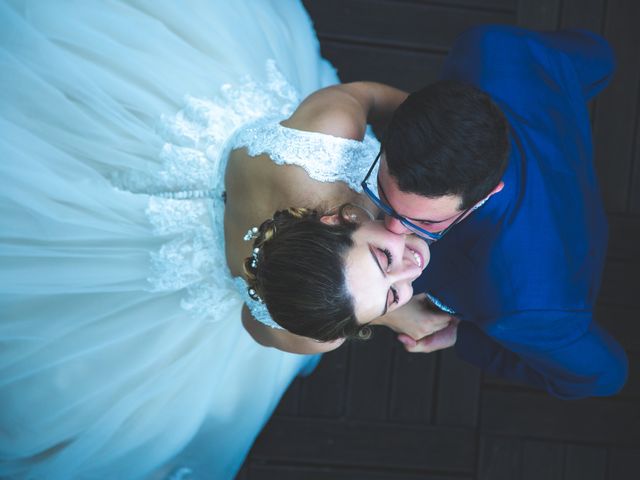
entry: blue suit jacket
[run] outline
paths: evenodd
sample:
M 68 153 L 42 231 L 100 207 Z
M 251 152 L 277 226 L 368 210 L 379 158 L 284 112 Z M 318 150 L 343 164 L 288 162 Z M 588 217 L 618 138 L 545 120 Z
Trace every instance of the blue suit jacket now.
M 489 94 L 504 112 L 511 126 L 511 151 L 503 190 L 432 246 L 432 263 L 415 285 L 418 291 L 427 291 L 456 312 L 460 320 L 456 350 L 461 357 L 495 375 L 540 387 L 561 398 L 615 394 L 624 384 L 627 374 L 627 359 L 621 347 L 593 321 L 593 311 L 605 258 L 607 238 L 607 224 L 594 169 L 592 143 L 586 102 L 606 86 L 614 67 L 612 52 L 605 40 L 589 32 L 573 31 L 538 33 L 514 27 L 482 26 L 460 35 L 445 63 L 442 78 L 469 82 Z

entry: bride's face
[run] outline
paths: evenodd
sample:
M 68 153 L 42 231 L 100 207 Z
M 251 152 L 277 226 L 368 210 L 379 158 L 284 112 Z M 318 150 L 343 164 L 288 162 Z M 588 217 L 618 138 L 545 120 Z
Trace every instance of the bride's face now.
M 399 235 L 386 230 L 382 221 L 366 221 L 353 233 L 354 246 L 347 252 L 345 266 L 346 285 L 354 300 L 355 313 L 359 323 L 364 324 L 368 323 L 408 302 L 413 295 L 412 283 L 422 272 L 430 260 L 430 251 L 425 241 L 414 235 Z

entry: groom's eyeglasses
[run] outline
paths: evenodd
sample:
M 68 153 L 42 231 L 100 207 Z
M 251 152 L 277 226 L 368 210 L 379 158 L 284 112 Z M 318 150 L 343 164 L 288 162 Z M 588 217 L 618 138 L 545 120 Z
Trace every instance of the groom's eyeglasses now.
M 467 209 L 457 216 L 451 224 L 440 232 L 431 232 L 424 229 L 405 217 L 397 213 L 393 208 L 382 201 L 376 194 L 370 183 L 370 178 L 374 170 L 376 165 L 379 161 L 382 151 L 381 149 L 374 161 L 361 184 L 364 191 L 374 204 L 387 215 L 396 219 L 409 230 L 422 238 L 429 244 L 431 244 L 440 239 L 468 213 L 471 209 Z M 382 188 L 378 181 L 376 175 L 376 182 L 378 182 L 378 190 L 386 197 Z

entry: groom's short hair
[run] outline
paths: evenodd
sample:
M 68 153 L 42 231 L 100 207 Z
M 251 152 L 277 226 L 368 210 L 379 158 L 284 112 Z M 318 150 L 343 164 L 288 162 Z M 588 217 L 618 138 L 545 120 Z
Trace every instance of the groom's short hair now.
M 509 150 L 509 129 L 507 120 L 500 109 L 489 96 L 474 86 L 456 81 L 439 81 L 409 95 L 394 113 L 388 127 L 383 146 L 390 174 L 395 178 L 401 191 L 429 197 L 437 197 L 445 195 L 460 195 L 462 200 L 461 210 L 469 208 L 484 198 L 500 181 L 507 165 Z

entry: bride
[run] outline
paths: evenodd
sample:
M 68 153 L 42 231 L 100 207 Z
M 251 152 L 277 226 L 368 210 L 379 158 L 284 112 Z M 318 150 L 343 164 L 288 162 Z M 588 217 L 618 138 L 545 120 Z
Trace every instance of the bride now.
M 404 93 L 382 85 L 364 82 L 340 86 L 332 67 L 322 59 L 310 21 L 301 5 L 294 1 L 130 2 L 38 2 L 7 0 L 0 4 L 0 67 L 3 71 L 0 98 L 0 219 L 0 308 L 0 475 L 13 478 L 155 478 L 188 472 L 199 478 L 233 478 L 255 438 L 294 376 L 312 371 L 320 353 L 337 347 L 348 337 L 367 337 L 367 323 L 385 324 L 408 333 L 417 326 L 399 321 L 392 315 L 411 299 L 411 284 L 430 260 L 426 243 L 414 237 L 393 235 L 363 213 L 374 209 L 361 193 L 360 183 L 381 147 L 365 126 L 370 120 L 387 115 L 404 99 Z

